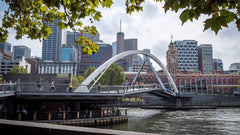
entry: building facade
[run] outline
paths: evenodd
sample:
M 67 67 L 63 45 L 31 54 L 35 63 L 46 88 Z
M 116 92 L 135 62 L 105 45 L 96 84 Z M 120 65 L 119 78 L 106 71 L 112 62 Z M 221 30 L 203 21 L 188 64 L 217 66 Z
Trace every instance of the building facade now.
M 106 61 L 112 57 L 112 46 L 108 44 L 101 42 L 97 42 L 97 45 L 100 47 L 98 52 L 91 55 L 82 55 L 80 63 L 80 69 L 78 73 L 79 74 L 83 75 L 86 70 L 90 67 L 94 67 L 97 68 Z
M 0 43 L 0 47 L 1 49 L 5 49 L 10 52 L 11 52 L 11 44 L 7 42 L 3 43 Z
M 31 56 L 31 49 L 28 47 L 23 45 L 19 45 L 17 46 L 13 46 L 13 59 L 15 60 L 23 57 L 28 58 L 32 57 Z
M 1 75 L 6 74 L 8 74 L 11 69 L 15 66 L 20 66 L 26 69 L 28 73 L 31 73 L 31 64 L 30 64 L 26 61 L 25 57 L 20 58 L 22 59 L 14 60 L 8 60 L 4 61 L 6 60 L 1 61 L 1 73 L 0 73 Z
M 221 59 L 218 59 L 214 58 L 213 61 L 213 70 L 216 71 L 223 71 L 223 63 Z
M 171 73 L 176 73 L 178 70 L 178 56 L 177 51 L 173 43 L 171 42 L 168 47 L 167 55 L 166 56 L 167 66 L 167 70 Z
M 43 39 L 42 48 L 42 59 L 43 61 L 47 60 L 54 61 L 60 61 L 61 59 L 61 50 L 62 44 L 66 44 L 66 30 L 61 30 L 57 25 L 59 21 L 58 20 L 54 20 L 53 24 L 47 23 L 47 25 L 51 28 L 52 32 L 53 33 L 49 35 L 47 39 Z
M 66 62 L 76 62 L 76 56 L 75 58 L 76 54 L 76 50 L 75 47 L 65 44 L 63 45 L 62 45 L 61 60 L 61 61 Z
M 177 49 L 178 61 L 178 71 L 199 71 L 199 64 L 198 47 L 198 42 L 194 40 L 183 40 L 181 41 L 174 41 L 175 48 Z
M 213 61 L 212 46 L 211 44 L 201 44 L 199 47 L 199 65 L 200 69 L 203 74 L 212 74 L 213 72 Z
M 138 40 L 134 38 L 132 39 L 125 39 L 124 37 L 124 33 L 122 32 L 118 32 L 117 35 L 117 41 L 112 43 L 116 43 L 117 48 L 116 46 L 117 51 L 116 49 L 117 54 L 127 51 L 132 50 L 137 50 L 138 48 Z M 137 54 L 132 54 L 134 55 L 130 55 L 123 58 L 117 62 L 123 69 L 125 71 L 131 71 L 129 70 L 133 69 L 133 64 L 137 62 Z
M 240 63 L 232 63 L 229 68 L 229 70 L 240 70 Z
M 2 55 L 2 59 L 0 60 L 11 61 L 13 58 L 13 53 L 5 49 L 1 48 L 0 47 L 0 52 Z
M 233 91 L 236 91 L 238 87 L 238 81 L 240 78 L 240 72 L 237 72 L 229 74 L 203 74 L 199 72 L 198 73 L 194 72 L 188 72 L 184 73 L 178 73 L 174 75 L 176 79 L 175 83 L 180 93 L 181 92 L 192 93 L 213 94 L 233 94 Z M 157 79 L 153 73 L 154 72 L 144 72 L 139 75 L 137 80 L 135 81 L 140 81 L 144 83 L 145 84 L 159 84 Z M 170 88 L 168 77 L 162 72 L 164 71 L 159 71 L 158 74 L 166 88 Z M 132 81 L 136 75 L 138 73 L 134 72 L 128 73 L 130 72 L 126 73 L 125 72 L 126 80 Z
M 50 61 L 42 61 L 38 63 L 38 74 L 52 74 L 67 73 L 71 73 L 71 74 L 76 76 L 77 74 L 76 75 L 77 67 L 77 63 L 75 62 L 64 62 L 54 61 L 56 62 Z

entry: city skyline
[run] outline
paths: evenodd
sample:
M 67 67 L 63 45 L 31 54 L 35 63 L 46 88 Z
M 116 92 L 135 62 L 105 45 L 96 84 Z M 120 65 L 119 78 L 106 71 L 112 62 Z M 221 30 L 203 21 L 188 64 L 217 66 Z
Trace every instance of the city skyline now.
M 199 20 L 195 20 L 192 22 L 187 22 L 182 27 L 179 17 L 180 13 L 170 12 L 164 13 L 163 6 L 161 3 L 157 3 L 150 1 L 146 1 L 143 5 L 143 12 L 137 13 L 133 13 L 131 16 L 126 14 L 124 2 L 114 1 L 115 3 L 111 9 L 103 9 L 102 12 L 103 18 L 101 18 L 100 22 L 94 22 L 93 24 L 97 26 L 102 39 L 107 43 L 110 44 L 115 41 L 115 36 L 117 32 L 119 32 L 120 25 L 119 21 L 122 20 L 122 32 L 126 33 L 126 38 L 138 38 L 138 48 L 141 50 L 145 48 L 150 49 L 152 54 L 156 55 L 166 66 L 166 52 L 171 39 L 172 34 L 175 40 L 185 40 L 189 39 L 198 41 L 198 45 L 203 44 L 213 44 L 213 58 L 218 58 L 223 60 L 224 70 L 228 70 L 231 63 L 240 62 L 240 56 L 238 55 L 240 51 L 240 39 L 238 38 L 240 34 L 235 27 L 235 23 L 231 23 L 228 28 L 223 28 L 217 36 L 215 33 L 209 30 L 203 32 L 203 25 L 202 21 L 207 16 L 201 16 Z M 22 40 L 17 40 L 14 38 L 15 34 L 12 29 L 7 41 L 13 45 L 26 44 L 26 46 L 30 47 L 32 51 L 32 55 L 41 56 L 42 44 L 39 40 L 34 40 L 26 39 L 26 35 Z M 0 12 L 3 12 L 4 8 L 5 7 L 1 7 Z M 3 18 L 3 13 L 0 13 L 0 18 Z M 87 24 L 90 22 L 86 19 L 85 23 Z M 0 24 L 1 26 L 1 19 Z

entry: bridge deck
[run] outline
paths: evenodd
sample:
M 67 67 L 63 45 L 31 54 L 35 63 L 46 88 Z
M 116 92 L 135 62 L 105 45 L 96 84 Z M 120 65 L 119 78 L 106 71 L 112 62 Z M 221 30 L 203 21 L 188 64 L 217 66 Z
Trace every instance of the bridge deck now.
M 19 89 L 17 90 L 15 89 L 11 91 L 10 90 L 6 91 L 0 91 L 0 98 L 2 98 L 12 96 L 16 96 L 19 98 L 61 98 L 68 98 L 70 97 L 75 99 L 79 98 L 84 99 L 90 99 L 91 97 L 106 98 L 114 98 L 127 96 L 145 93 L 149 93 L 154 95 L 163 97 L 172 98 L 177 97 L 176 93 L 172 93 L 169 91 L 164 90 L 158 87 L 154 87 L 151 85 L 147 87 L 139 86 L 132 87 L 114 86 L 101 86 L 100 90 L 96 85 L 89 93 L 87 92 L 69 92 L 69 90 L 64 87 L 64 89 L 59 89 L 55 88 L 55 90 L 50 92 L 49 87 L 43 87 L 41 90 L 36 90 L 36 88 L 31 86 L 32 85 L 27 84 L 26 86 L 22 85 L 21 90 Z

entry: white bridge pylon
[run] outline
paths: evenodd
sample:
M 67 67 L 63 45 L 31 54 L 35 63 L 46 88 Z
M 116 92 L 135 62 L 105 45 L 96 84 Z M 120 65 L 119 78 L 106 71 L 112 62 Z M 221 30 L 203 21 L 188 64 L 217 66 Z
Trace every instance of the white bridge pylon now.
M 147 56 L 155 61 L 162 69 L 164 73 L 165 75 L 166 73 L 169 82 L 171 86 L 171 88 L 173 88 L 174 93 L 179 93 L 179 92 L 170 74 L 167 70 L 165 66 L 163 64 L 158 58 L 151 54 L 140 50 L 129 50 L 131 51 L 126 51 L 119 54 L 111 58 L 104 63 L 96 69 L 93 73 L 88 76 L 74 92 L 89 92 L 92 88 L 98 81 L 104 73 L 110 66 L 113 63 L 129 55 L 136 54 L 141 54 Z M 94 82 L 90 88 L 88 88 L 89 85 L 93 80 Z M 98 77 L 97 79 L 95 78 Z

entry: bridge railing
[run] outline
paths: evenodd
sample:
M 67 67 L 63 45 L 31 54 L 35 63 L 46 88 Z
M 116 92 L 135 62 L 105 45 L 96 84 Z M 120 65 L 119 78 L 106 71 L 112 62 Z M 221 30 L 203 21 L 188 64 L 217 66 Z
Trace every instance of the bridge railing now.
M 0 84 L 0 93 L 2 94 L 10 92 L 13 92 L 17 90 L 17 89 L 16 85 L 17 86 L 14 82 L 13 84 Z
M 93 87 L 90 92 L 91 93 L 123 93 L 132 92 L 145 90 L 149 89 L 160 88 L 160 85 L 152 84 L 145 84 L 141 85 L 132 85 L 134 86 L 128 85 L 100 85 L 102 86 L 97 85 L 93 86 Z
M 43 83 L 39 84 L 35 83 L 20 83 L 18 86 L 15 82 L 14 84 L 0 84 L 0 92 L 3 93 L 10 92 L 10 91 L 14 92 L 15 91 L 19 93 L 43 93 L 66 93 L 73 92 L 80 86 L 78 85 L 71 85 L 71 88 L 69 84 L 54 84 L 54 88 L 50 87 L 53 85 L 50 83 Z M 91 93 L 110 93 L 108 94 L 115 93 L 123 93 L 139 91 L 145 90 L 152 89 L 156 88 L 157 89 L 161 88 L 160 85 L 154 84 L 133 85 L 133 86 L 125 84 L 126 85 L 97 85 L 93 86 L 90 92 Z M 91 86 L 85 86 L 88 88 Z

